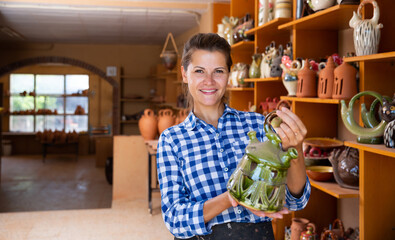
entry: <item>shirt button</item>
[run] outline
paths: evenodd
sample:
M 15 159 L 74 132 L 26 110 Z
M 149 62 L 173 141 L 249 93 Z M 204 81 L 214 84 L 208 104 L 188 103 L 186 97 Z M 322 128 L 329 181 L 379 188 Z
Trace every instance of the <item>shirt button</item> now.
M 217 132 L 216 137 L 219 137 L 219 133 L 218 134 Z
M 240 209 L 236 211 L 238 212 L 236 213 L 241 214 L 242 211 Z
M 221 154 L 224 150 L 222 147 L 220 150 Z
M 224 171 L 227 172 L 228 172 L 229 169 L 228 168 L 224 168 Z

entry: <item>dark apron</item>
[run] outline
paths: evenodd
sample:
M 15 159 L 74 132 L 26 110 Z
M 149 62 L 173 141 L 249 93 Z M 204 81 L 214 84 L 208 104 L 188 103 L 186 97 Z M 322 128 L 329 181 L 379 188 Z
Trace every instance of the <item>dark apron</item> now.
M 271 221 L 267 222 L 255 223 L 239 223 L 233 222 L 216 225 L 212 227 L 212 233 L 208 235 L 195 236 L 186 240 L 274 240 L 274 236 Z M 174 240 L 182 240 L 175 237 Z

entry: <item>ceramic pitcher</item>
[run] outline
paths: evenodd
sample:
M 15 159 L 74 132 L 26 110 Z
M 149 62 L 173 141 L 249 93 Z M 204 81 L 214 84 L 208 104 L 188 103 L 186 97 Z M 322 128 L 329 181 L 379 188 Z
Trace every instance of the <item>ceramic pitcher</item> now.
M 343 62 L 340 66 L 336 67 L 334 71 L 334 82 L 332 96 L 333 99 L 351 99 L 356 93 L 357 95 L 357 84 L 356 77 L 357 71 L 354 67 L 349 64 L 345 62 Z
M 303 69 L 298 72 L 298 83 L 296 96 L 299 97 L 316 97 L 317 95 L 317 91 L 316 74 L 314 70 L 310 69 L 310 65 L 308 59 L 306 59 L 304 65 Z
M 321 70 L 319 74 L 318 87 L 318 92 L 317 94 L 319 98 L 328 99 L 332 97 L 333 90 L 334 74 L 335 67 L 336 67 L 334 62 L 332 56 L 330 56 L 327 61 L 326 67 L 322 70 Z
M 272 131 L 272 125 L 277 126 L 282 122 L 273 111 L 266 116 L 264 124 L 264 128 L 267 138 L 265 142 L 260 142 L 256 137 L 256 132 L 251 130 L 248 134 L 250 141 L 249 145 L 245 148 L 245 153 L 238 165 L 236 169 L 232 174 L 227 184 L 227 188 L 231 196 L 241 205 L 251 209 L 268 212 L 276 212 L 282 210 L 285 199 L 285 185 L 287 177 L 287 171 L 290 166 L 291 159 L 297 158 L 298 153 L 296 149 L 290 147 L 287 151 L 283 151 L 280 145 L 281 141 L 280 137 Z
M 143 114 L 139 120 L 138 124 L 140 132 L 144 140 L 152 140 L 156 137 L 158 129 L 157 125 L 158 125 L 157 121 L 157 117 L 155 115 L 153 110 L 149 109 L 145 109 Z
M 351 28 L 354 28 L 353 36 L 354 38 L 354 46 L 356 51 L 356 55 L 359 56 L 365 55 L 374 54 L 378 52 L 378 47 L 380 39 L 380 29 L 384 26 L 378 23 L 380 15 L 379 7 L 376 1 L 372 0 L 363 0 L 359 6 L 357 12 L 353 12 L 353 16 L 350 21 L 349 24 Z M 362 19 L 362 7 L 368 3 L 372 4 L 374 13 L 372 19 Z

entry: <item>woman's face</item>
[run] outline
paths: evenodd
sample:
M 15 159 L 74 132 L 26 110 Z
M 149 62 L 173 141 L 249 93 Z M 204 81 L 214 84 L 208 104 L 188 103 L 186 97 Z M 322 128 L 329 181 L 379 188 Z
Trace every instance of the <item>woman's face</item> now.
M 225 55 L 218 51 L 195 50 L 191 57 L 191 61 L 186 71 L 182 66 L 182 74 L 184 83 L 187 83 L 190 94 L 192 95 L 195 109 L 200 109 L 205 107 L 216 106 L 220 104 L 222 98 L 225 93 L 228 80 L 229 73 L 227 68 Z

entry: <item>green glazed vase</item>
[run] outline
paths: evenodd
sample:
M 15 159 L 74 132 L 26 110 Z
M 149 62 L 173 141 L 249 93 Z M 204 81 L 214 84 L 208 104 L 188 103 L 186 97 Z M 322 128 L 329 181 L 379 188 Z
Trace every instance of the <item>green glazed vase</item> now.
M 245 148 L 245 153 L 238 165 L 236 169 L 232 174 L 227 184 L 227 188 L 231 196 L 241 205 L 251 209 L 268 212 L 276 212 L 282 210 L 285 202 L 285 186 L 287 177 L 287 173 L 291 159 L 297 158 L 298 154 L 296 149 L 290 147 L 287 151 L 283 151 L 281 147 L 281 139 L 277 134 L 273 132 L 271 124 L 268 122 L 276 117 L 276 113 L 272 112 L 267 115 L 264 123 L 264 127 L 268 140 L 261 142 L 257 139 L 255 130 L 248 133 L 250 140 L 249 145 Z

